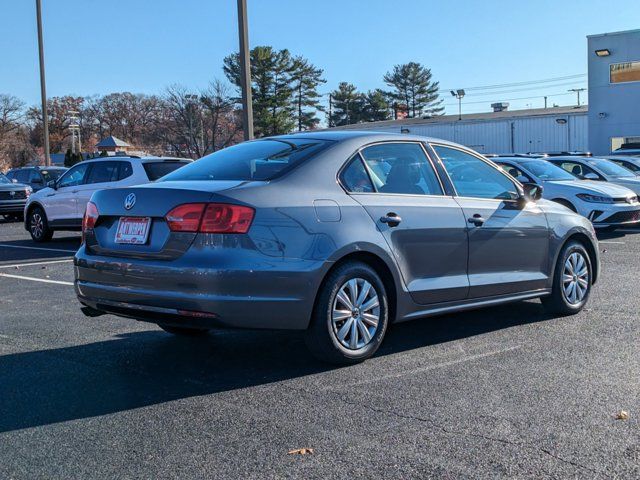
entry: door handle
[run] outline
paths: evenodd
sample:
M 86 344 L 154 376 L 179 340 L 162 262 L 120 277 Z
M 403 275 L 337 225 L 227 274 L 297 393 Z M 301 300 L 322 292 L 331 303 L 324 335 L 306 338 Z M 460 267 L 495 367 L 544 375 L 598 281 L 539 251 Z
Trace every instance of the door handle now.
M 380 218 L 380 222 L 387 224 L 390 227 L 395 227 L 401 223 L 402 219 L 402 218 L 395 213 L 393 212 L 389 212 L 384 216 Z
M 479 214 L 474 214 L 473 217 L 468 218 L 468 223 L 472 223 L 473 224 L 477 227 L 482 226 L 485 222 L 486 220 Z

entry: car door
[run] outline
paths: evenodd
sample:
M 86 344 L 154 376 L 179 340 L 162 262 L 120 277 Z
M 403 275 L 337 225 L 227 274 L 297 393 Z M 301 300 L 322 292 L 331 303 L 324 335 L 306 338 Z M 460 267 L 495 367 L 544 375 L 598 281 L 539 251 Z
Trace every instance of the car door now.
M 77 195 L 79 186 L 83 183 L 89 168 L 89 163 L 81 163 L 73 167 L 64 174 L 58 181 L 55 188 L 48 191 L 42 200 L 48 220 L 55 227 L 57 223 L 62 226 L 67 226 L 76 225 L 78 217 L 77 210 Z
M 97 161 L 91 163 L 91 167 L 83 184 L 79 185 L 77 191 L 77 214 L 79 218 L 83 217 L 88 202 L 95 191 L 108 188 L 113 188 L 117 186 L 118 176 L 118 166 L 120 162 L 116 161 Z
M 469 243 L 469 257 L 468 272 L 470 285 L 469 298 L 478 298 L 536 290 L 546 287 L 549 275 L 549 229 L 545 215 L 536 203 L 519 201 L 520 189 L 507 175 L 476 154 L 451 146 L 433 144 L 433 148 L 440 159 L 456 191 L 456 200 L 462 208 L 466 219 Z
M 372 145 L 362 149 L 342 172 L 341 181 L 356 201 L 365 208 L 390 247 L 409 292 L 416 303 L 429 304 L 465 299 L 468 293 L 467 262 L 468 249 L 465 220 L 461 208 L 451 196 L 445 195 L 440 180 L 420 143 L 406 142 L 392 142 Z

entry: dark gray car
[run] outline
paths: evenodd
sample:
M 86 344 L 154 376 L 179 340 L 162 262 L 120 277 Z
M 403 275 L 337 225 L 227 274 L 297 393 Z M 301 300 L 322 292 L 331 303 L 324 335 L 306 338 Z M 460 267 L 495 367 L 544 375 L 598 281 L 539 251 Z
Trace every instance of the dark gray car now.
M 22 217 L 24 207 L 29 196 L 32 192 L 32 188 L 26 185 L 18 183 L 14 183 L 4 175 L 0 173 L 0 215 L 2 215 L 8 219 L 18 219 Z
M 549 310 L 562 315 L 581 311 L 600 270 L 597 243 L 591 222 L 560 205 L 540 199 L 541 187 L 521 184 L 479 154 L 453 143 L 416 136 L 357 132 L 318 132 L 262 139 L 221 150 L 148 185 L 95 192 L 83 221 L 84 242 L 75 257 L 76 292 L 86 315 L 114 314 L 155 323 L 171 333 L 195 335 L 216 327 L 231 327 L 306 330 L 309 349 L 321 359 L 339 363 L 351 363 L 367 359 L 379 348 L 389 324 L 437 314 L 540 297 Z

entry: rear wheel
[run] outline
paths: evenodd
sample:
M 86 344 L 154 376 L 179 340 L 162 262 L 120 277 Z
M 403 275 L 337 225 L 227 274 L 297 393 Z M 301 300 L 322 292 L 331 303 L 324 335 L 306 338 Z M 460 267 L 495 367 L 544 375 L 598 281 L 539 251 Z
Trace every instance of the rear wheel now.
M 388 300 L 384 285 L 376 272 L 368 265 L 358 262 L 349 262 L 339 267 L 327 277 L 321 288 L 310 326 L 306 334 L 306 342 L 310 351 L 320 360 L 336 364 L 353 364 L 366 360 L 376 352 L 384 338 L 389 320 Z
M 590 257 L 584 246 L 580 242 L 573 241 L 564 246 L 560 254 L 555 268 L 553 286 L 551 295 L 541 298 L 542 302 L 545 308 L 551 313 L 563 315 L 571 315 L 580 312 L 586 304 L 590 295 L 592 283 L 592 267 Z
M 28 221 L 29 231 L 33 240 L 36 242 L 46 242 L 51 240 L 53 236 L 53 231 L 49 228 L 46 215 L 40 207 L 36 207 L 30 211 Z
M 186 327 L 180 327 L 158 324 L 159 327 L 165 331 L 172 334 L 182 336 L 202 336 L 206 335 L 209 331 L 209 329 L 194 328 Z

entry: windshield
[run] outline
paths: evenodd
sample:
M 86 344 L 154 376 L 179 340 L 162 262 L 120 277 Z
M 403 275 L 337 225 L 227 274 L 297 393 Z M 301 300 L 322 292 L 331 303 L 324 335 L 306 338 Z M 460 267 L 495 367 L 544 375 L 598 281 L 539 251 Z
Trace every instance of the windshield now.
M 575 180 L 575 177 L 567 172 L 563 169 L 546 161 L 523 161 L 525 162 L 520 162 L 522 166 L 528 170 L 541 180 L 546 181 L 571 180 Z
M 2 184 L 11 183 L 11 182 L 5 175 L 1 174 L 0 175 L 0 184 Z
M 608 160 L 594 158 L 587 160 L 587 163 L 596 167 L 606 175 L 618 178 L 631 177 L 635 177 L 635 174 L 629 170 L 614 163 Z
M 48 182 L 56 180 L 64 173 L 66 172 L 66 169 L 54 169 L 50 170 L 39 170 L 42 175 L 44 179 L 45 186 Z
M 269 139 L 247 142 L 218 151 L 179 169 L 163 178 L 159 181 L 204 180 L 270 180 L 293 168 L 301 162 L 327 148 L 333 142 L 318 140 L 294 139 Z

